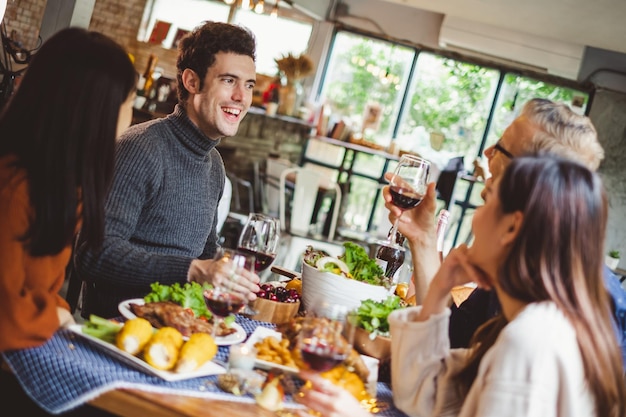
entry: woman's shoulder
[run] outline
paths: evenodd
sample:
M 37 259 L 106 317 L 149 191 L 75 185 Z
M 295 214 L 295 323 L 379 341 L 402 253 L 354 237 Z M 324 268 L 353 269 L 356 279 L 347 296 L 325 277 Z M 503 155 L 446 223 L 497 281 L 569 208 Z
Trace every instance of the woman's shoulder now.
M 512 339 L 517 342 L 522 342 L 533 343 L 541 341 L 547 342 L 551 340 L 559 340 L 566 336 L 575 338 L 575 332 L 573 327 L 562 311 L 561 311 L 554 302 L 547 301 L 528 304 L 503 330 L 502 334 L 505 339 Z
M 525 307 L 502 331 L 493 347 L 495 355 L 500 357 L 504 363 L 512 360 L 520 363 L 537 364 L 537 360 L 552 360 L 556 358 L 568 360 L 576 357 L 580 358 L 575 329 L 559 308 L 553 302 L 542 302 L 538 303 L 532 303 Z

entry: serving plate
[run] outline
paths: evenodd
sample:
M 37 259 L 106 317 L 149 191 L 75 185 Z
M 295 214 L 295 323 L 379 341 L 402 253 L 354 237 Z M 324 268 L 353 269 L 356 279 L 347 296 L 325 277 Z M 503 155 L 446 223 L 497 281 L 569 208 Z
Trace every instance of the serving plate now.
M 282 340 L 282 334 L 279 332 L 259 325 L 249 337 L 245 344 L 250 349 L 254 348 L 254 344 L 261 341 L 266 338 L 272 336 L 279 340 Z M 267 361 L 256 359 L 255 362 L 255 367 L 264 370 L 281 370 L 285 372 L 298 373 L 300 369 L 282 365 Z
M 200 377 L 225 373 L 226 369 L 213 361 L 209 361 L 195 371 L 191 372 L 180 373 L 160 370 L 153 367 L 143 360 L 119 349 L 114 344 L 106 342 L 83 332 L 84 325 L 78 324 L 68 326 L 68 329 L 80 337 L 85 339 L 107 353 L 124 363 L 136 369 L 161 378 L 168 381 L 176 381 Z
M 220 346 L 224 346 L 236 344 L 243 342 L 246 338 L 247 335 L 243 327 L 236 323 L 232 323 L 231 327 L 236 329 L 236 332 L 223 337 L 216 337 L 215 340 L 216 345 Z M 145 304 L 144 298 L 136 298 L 123 301 L 118 306 L 119 312 L 127 319 L 132 319 L 137 317 L 132 311 L 129 304 L 136 304 L 141 305 Z M 188 339 L 188 337 L 183 337 L 184 341 Z

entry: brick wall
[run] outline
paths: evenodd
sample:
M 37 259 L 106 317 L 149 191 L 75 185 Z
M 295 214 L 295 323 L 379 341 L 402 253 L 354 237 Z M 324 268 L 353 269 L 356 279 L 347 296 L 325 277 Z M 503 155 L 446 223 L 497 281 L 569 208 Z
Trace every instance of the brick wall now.
M 135 66 L 139 72 L 143 72 L 147 63 L 149 54 L 154 53 L 159 59 L 157 66 L 164 68 L 164 75 L 175 78 L 175 63 L 176 51 L 165 49 L 157 45 L 150 45 L 136 40 L 144 9 L 147 0 L 96 0 L 89 29 L 107 34 L 126 48 L 135 58 Z M 13 33 L 12 37 L 27 48 L 32 49 L 38 45 L 38 36 L 46 5 L 48 0 L 9 0 L 4 20 L 9 34 Z
M 6 25 L 7 33 L 15 40 L 19 42 L 27 49 L 33 49 L 37 47 L 39 43 L 38 39 L 39 31 L 47 0 L 8 0 L 4 20 L 3 20 Z

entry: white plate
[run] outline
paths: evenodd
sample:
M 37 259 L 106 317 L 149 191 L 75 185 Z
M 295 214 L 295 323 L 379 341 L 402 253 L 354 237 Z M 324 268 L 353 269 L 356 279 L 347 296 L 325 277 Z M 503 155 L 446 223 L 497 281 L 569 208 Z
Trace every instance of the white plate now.
M 248 348 L 253 348 L 254 344 L 261 341 L 267 337 L 272 336 L 280 340 L 283 338 L 281 333 L 263 326 L 258 326 L 254 331 L 249 337 L 245 344 Z M 257 359 L 255 361 L 255 367 L 266 370 L 277 369 L 287 372 L 295 373 L 299 372 L 298 368 L 289 367 L 271 362 Z
M 139 358 L 121 350 L 112 344 L 82 332 L 84 325 L 69 325 L 69 330 L 93 343 L 121 361 L 139 370 L 156 376 L 168 381 L 177 381 L 205 376 L 221 374 L 226 372 L 225 368 L 212 361 L 206 363 L 196 371 L 183 373 L 179 373 L 168 371 L 158 370 Z
M 232 323 L 231 327 L 237 330 L 235 333 L 222 337 L 216 337 L 216 345 L 220 346 L 224 346 L 236 344 L 243 342 L 246 338 L 247 335 L 243 327 L 236 323 Z M 141 297 L 136 299 L 131 299 L 123 301 L 118 305 L 118 309 L 125 319 L 132 319 L 137 317 L 132 311 L 129 304 L 135 304 L 142 305 L 146 302 Z M 187 336 L 182 339 L 187 340 Z

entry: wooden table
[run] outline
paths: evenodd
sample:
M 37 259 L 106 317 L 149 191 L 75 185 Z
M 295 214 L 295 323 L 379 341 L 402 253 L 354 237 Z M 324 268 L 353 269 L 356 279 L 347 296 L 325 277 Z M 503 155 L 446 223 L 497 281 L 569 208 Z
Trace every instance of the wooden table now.
M 195 417 L 199 416 L 212 417 L 236 416 L 245 417 L 276 417 L 276 413 L 266 410 L 255 404 L 235 402 L 161 393 L 154 393 L 133 389 L 118 389 L 105 393 L 93 400 L 89 404 L 113 414 L 123 417 L 136 417 L 140 416 L 161 417 Z

